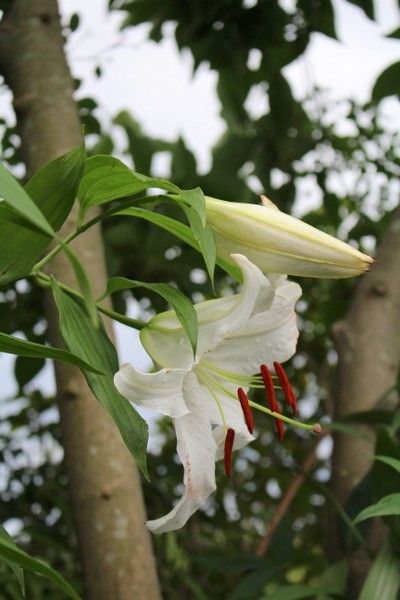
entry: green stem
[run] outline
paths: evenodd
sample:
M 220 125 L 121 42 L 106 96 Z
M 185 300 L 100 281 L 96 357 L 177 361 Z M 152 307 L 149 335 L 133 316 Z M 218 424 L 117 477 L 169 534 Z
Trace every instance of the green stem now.
M 130 199 L 123 201 L 117 206 L 112 207 L 107 210 L 102 212 L 98 215 L 84 224 L 80 225 L 63 240 L 58 244 L 46 255 L 37 263 L 34 266 L 31 273 L 33 275 L 38 272 L 55 256 L 62 250 L 63 244 L 68 244 L 79 235 L 87 230 L 102 220 L 134 204 L 153 202 L 159 197 L 157 196 L 144 196 L 134 200 Z M 166 199 L 166 196 L 161 196 L 162 199 Z
M 67 244 L 71 241 L 78 235 L 79 235 L 80 231 L 76 230 L 68 235 L 62 242 L 62 243 L 55 246 L 45 257 L 35 264 L 32 270 L 31 275 L 33 275 L 41 271 L 44 265 L 51 260 L 54 256 L 58 254 L 62 248 L 62 244 Z
M 139 330 L 143 329 L 146 325 L 146 323 L 142 321 L 131 318 L 104 307 L 100 303 L 96 303 L 97 308 L 100 312 L 113 319 Z M 41 287 L 50 288 L 51 286 L 51 278 L 47 275 L 40 271 L 31 274 L 36 280 Z M 80 293 L 66 285 L 59 282 L 60 287 L 69 294 L 83 301 L 83 299 Z

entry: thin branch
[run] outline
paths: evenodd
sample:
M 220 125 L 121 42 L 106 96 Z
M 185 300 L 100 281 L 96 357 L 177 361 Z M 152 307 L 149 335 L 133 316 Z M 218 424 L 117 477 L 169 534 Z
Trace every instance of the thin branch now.
M 317 460 L 317 450 L 322 440 L 327 434 L 327 432 L 323 432 L 299 468 L 299 473 L 295 476 L 290 485 L 285 492 L 274 513 L 267 531 L 263 538 L 259 542 L 255 552 L 256 556 L 264 556 L 268 550 L 275 532 L 285 515 L 296 496 L 307 475 L 313 468 Z

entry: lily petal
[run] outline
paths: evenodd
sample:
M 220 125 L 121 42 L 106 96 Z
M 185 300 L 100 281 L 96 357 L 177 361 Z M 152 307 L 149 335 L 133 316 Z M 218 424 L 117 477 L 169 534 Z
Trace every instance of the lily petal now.
M 177 439 L 177 451 L 184 468 L 184 480 L 185 490 L 182 497 L 174 508 L 166 515 L 158 519 L 146 522 L 148 527 L 153 533 L 162 533 L 182 527 L 196 510 L 203 505 L 206 500 L 216 489 L 215 476 L 215 464 L 216 444 L 213 436 L 209 417 L 196 396 L 196 388 L 192 385 L 194 377 L 185 380 L 184 391 L 190 413 L 182 417 L 174 419 L 174 423 Z
M 169 416 L 174 418 L 181 417 L 189 412 L 183 397 L 182 389 L 184 377 L 187 375 L 187 371 L 182 369 L 163 369 L 155 373 L 145 373 L 137 370 L 131 365 L 126 362 L 114 376 L 114 383 L 119 392 L 126 398 L 137 405 L 153 410 L 164 415 Z
M 218 346 L 223 340 L 232 336 L 234 332 L 241 329 L 255 312 L 268 309 L 272 302 L 274 295 L 274 290 L 269 281 L 256 266 L 251 263 L 246 257 L 233 253 L 232 258 L 241 269 L 243 277 L 243 284 L 241 292 L 237 295 L 201 303 L 195 306 L 199 319 L 199 331 L 197 361 L 205 353 Z M 190 368 L 191 354 L 189 342 L 181 326 L 173 312 L 169 311 L 153 318 L 141 332 L 141 340 L 146 350 L 160 366 L 169 366 L 185 368 Z
M 283 362 L 287 360 L 294 354 L 298 337 L 298 331 L 294 306 L 301 292 L 301 288 L 295 283 L 284 281 L 276 289 L 275 296 L 271 307 L 267 310 L 251 317 L 244 327 L 234 335 L 223 342 L 216 348 L 207 354 L 207 361 L 216 365 L 220 368 L 238 373 L 249 374 L 258 372 L 261 358 L 265 364 L 270 364 L 274 361 Z
M 254 440 L 254 436 L 249 434 L 244 418 L 242 409 L 236 396 L 237 386 L 229 382 L 225 381 L 223 386 L 228 393 L 225 393 L 221 390 L 215 390 L 215 396 L 213 396 L 207 387 L 201 384 L 201 377 L 199 382 L 197 378 L 193 379 L 191 384 L 192 389 L 196 389 L 196 396 L 206 414 L 213 425 L 222 426 L 225 433 L 228 428 L 234 429 L 236 434 L 245 436 L 248 442 Z

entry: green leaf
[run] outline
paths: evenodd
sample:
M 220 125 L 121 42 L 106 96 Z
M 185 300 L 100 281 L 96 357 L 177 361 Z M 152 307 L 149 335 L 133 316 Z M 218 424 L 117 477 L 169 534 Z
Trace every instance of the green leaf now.
M 62 243 L 62 247 L 72 266 L 88 312 L 95 327 L 99 326 L 99 318 L 96 304 L 90 285 L 89 279 L 83 266 L 70 247 L 66 244 Z
M 38 207 L 24 189 L 5 167 L 0 162 L 0 197 L 19 214 L 38 227 L 38 229 L 51 237 L 55 236 L 55 231 Z
M 206 225 L 206 211 L 205 198 L 203 193 L 201 189 L 198 187 L 191 190 L 182 190 L 180 194 L 181 198 L 185 202 L 199 215 L 201 222 L 204 228 Z
M 400 473 L 400 460 L 388 456 L 376 455 L 374 460 L 382 462 L 392 467 L 398 472 Z
M 7 559 L 3 558 L 4 562 L 13 570 L 17 578 L 21 591 L 21 593 L 24 599 L 26 598 L 25 587 L 25 579 L 23 569 L 16 563 Z M 0 526 L 0 542 L 3 538 L 3 540 L 7 541 L 16 547 L 11 537 L 6 530 L 1 524 Z
M 89 371 L 93 373 L 99 374 L 103 373 L 102 369 L 94 367 L 91 363 L 84 360 L 77 355 L 66 350 L 56 348 L 25 340 L 0 332 L 0 352 L 21 356 L 36 358 L 47 358 L 70 364 L 79 367 L 80 369 Z
M 197 242 L 200 250 L 203 255 L 206 266 L 212 285 L 214 285 L 214 274 L 216 259 L 216 248 L 214 236 L 212 230 L 208 225 L 204 226 L 198 211 L 186 206 L 182 205 L 182 207 L 189 221 L 190 227 Z
M 35 225 L 28 221 L 17 212 L 9 205 L 2 201 L 0 204 L 0 222 L 6 222 L 15 224 L 28 230 L 29 231 L 42 235 Z M 46 237 L 47 240 L 50 239 Z
M 389 541 L 385 541 L 374 561 L 362 588 L 358 600 L 374 600 L 378 599 L 385 600 L 397 600 L 400 587 L 400 560 L 398 555 L 396 555 Z
M 400 515 L 400 493 L 393 493 L 395 494 L 390 494 L 379 500 L 376 504 L 369 506 L 359 513 L 353 522 L 355 524 L 367 519 L 375 517 L 395 515 Z
M 113 216 L 123 215 L 141 218 L 154 224 L 162 228 L 183 241 L 198 251 L 200 251 L 200 247 L 191 230 L 188 226 L 167 216 L 139 207 L 132 207 L 120 210 L 112 215 Z M 234 279 L 241 282 L 241 276 L 240 271 L 238 268 L 224 260 L 217 257 L 216 262 Z
M 158 188 L 177 193 L 180 191 L 175 185 L 162 179 L 150 178 L 132 171 L 123 163 L 119 160 L 110 156 L 102 155 L 97 155 L 86 160 L 84 173 L 78 193 L 78 197 L 81 204 L 85 209 L 95 205 L 99 205 L 109 201 L 133 195 L 151 188 Z
M 82 144 L 77 148 L 51 162 L 35 173 L 25 188 L 26 191 L 54 229 L 58 230 L 64 222 L 70 211 L 74 202 L 83 167 L 84 153 L 84 148 Z M 49 235 L 36 231 L 36 225 L 33 225 L 4 203 L 0 203 L 0 285 L 21 278 L 29 273 L 50 241 Z
M 115 277 L 108 280 L 107 286 L 105 292 L 97 299 L 100 301 L 109 295 L 117 291 L 142 287 L 156 293 L 165 299 L 175 311 L 177 317 L 181 323 L 188 337 L 195 355 L 197 342 L 198 328 L 198 321 L 196 312 L 191 301 L 179 290 L 165 283 L 147 283 L 129 279 L 122 277 Z
M 99 328 L 94 327 L 86 311 L 83 303 L 79 299 L 73 298 L 61 289 L 57 282 L 53 279 L 52 286 L 54 297 L 60 316 L 60 330 L 65 343 L 72 353 L 77 353 L 100 370 L 104 372 L 105 376 L 99 377 L 83 369 L 85 377 L 95 396 L 111 416 L 118 428 L 126 445 L 134 457 L 143 474 L 147 477 L 146 456 L 146 450 L 148 433 L 147 424 L 124 397 L 119 394 L 114 385 L 113 380 L 114 375 L 119 369 L 117 353 L 100 322 Z
M 113 216 L 125 215 L 128 216 L 141 218 L 158 226 L 180 239 L 197 250 L 199 250 L 199 246 L 192 233 L 190 227 L 170 217 L 150 210 L 139 207 L 132 207 L 120 210 L 112 215 Z
M 32 557 L 18 547 L 8 535 L 3 528 L 1 528 L 0 539 L 0 557 L 9 564 L 12 563 L 16 565 L 48 579 L 54 583 L 59 588 L 70 598 L 74 600 L 81 600 L 79 596 L 68 582 L 58 573 L 42 560 Z
M 372 92 L 372 101 L 376 103 L 385 97 L 393 95 L 400 95 L 400 62 L 397 62 L 391 65 L 380 74 L 375 83 Z
M 186 146 L 184 140 L 180 137 L 172 147 L 171 179 L 177 182 L 181 185 L 186 185 L 186 182 L 192 182 L 197 180 L 196 160 L 193 154 Z

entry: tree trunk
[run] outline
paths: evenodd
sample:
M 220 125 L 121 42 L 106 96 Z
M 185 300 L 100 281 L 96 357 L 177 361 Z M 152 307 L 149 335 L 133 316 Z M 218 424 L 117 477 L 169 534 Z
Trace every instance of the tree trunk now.
M 160 598 L 154 559 L 149 535 L 145 526 L 145 513 L 138 471 L 113 422 L 91 393 L 80 371 L 65 365 L 57 364 L 56 377 L 64 448 L 73 510 L 79 538 L 88 596 L 91 600 L 151 600 Z M 0 66 L 7 83 L 12 90 L 23 159 L 30 174 L 49 161 L 78 145 L 81 138 L 81 128 L 73 96 L 73 85 L 64 54 L 57 0 L 14 0 L 0 25 Z M 75 241 L 74 248 L 84 263 L 96 294 L 105 288 L 106 275 L 100 229 L 93 228 Z M 74 276 L 67 261 L 60 255 L 51 262 L 51 271 L 60 280 L 75 287 Z M 47 315 L 52 343 L 60 344 L 56 314 L 53 304 L 47 301 Z M 75 226 L 76 211 L 72 211 L 63 231 L 69 231 Z
M 400 275 L 399 266 L 400 244 L 400 206 L 394 212 L 388 229 L 378 247 L 377 262 L 361 281 L 352 300 L 350 308 L 345 320 L 335 325 L 333 333 L 338 353 L 338 363 L 337 378 L 334 402 L 335 418 L 339 419 L 349 414 L 384 407 L 393 409 L 398 401 L 398 392 L 392 391 L 397 382 L 400 360 Z M 372 466 L 375 440 L 372 428 L 367 426 L 359 427 L 366 437 L 357 437 L 341 434 L 336 434 L 332 462 L 332 490 L 341 504 L 345 504 L 354 489 L 360 482 Z M 370 565 L 365 555 L 358 554 L 351 563 L 350 579 L 358 588 Z M 329 539 L 337 541 L 333 546 L 338 545 L 337 530 L 333 521 Z M 376 530 L 374 536 L 375 541 L 381 538 Z M 352 597 L 357 597 L 357 590 L 353 588 Z

